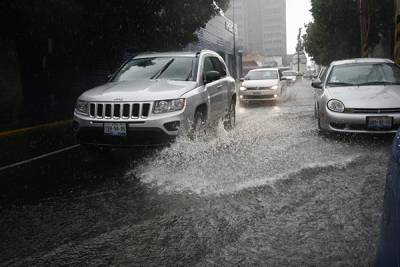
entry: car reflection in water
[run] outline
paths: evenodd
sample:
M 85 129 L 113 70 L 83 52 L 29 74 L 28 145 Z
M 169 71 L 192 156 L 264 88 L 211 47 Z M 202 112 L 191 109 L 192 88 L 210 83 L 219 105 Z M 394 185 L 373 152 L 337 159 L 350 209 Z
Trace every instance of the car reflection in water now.
M 382 225 L 381 240 L 377 260 L 377 266 L 400 266 L 400 190 L 400 130 L 399 130 L 393 144 L 392 151 L 392 156 L 387 177 L 384 201 L 384 211 Z

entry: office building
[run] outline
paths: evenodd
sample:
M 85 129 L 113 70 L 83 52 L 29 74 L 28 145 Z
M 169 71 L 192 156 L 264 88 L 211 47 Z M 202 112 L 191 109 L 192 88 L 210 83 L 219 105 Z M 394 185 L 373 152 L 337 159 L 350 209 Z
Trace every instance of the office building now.
M 286 54 L 287 42 L 286 31 L 286 0 L 231 0 L 231 6 L 226 12 L 226 16 L 235 21 L 238 28 L 238 49 L 242 49 L 246 53 L 261 53 L 267 56 L 277 56 L 284 57 Z

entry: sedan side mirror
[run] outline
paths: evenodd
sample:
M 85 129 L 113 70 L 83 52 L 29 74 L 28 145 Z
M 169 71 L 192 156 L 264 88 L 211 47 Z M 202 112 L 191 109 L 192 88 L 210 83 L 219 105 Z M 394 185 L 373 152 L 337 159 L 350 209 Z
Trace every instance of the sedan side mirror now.
M 323 86 L 321 81 L 318 79 L 316 79 L 316 80 L 312 82 L 311 86 L 314 88 L 318 89 L 322 89 Z
M 206 84 L 211 83 L 215 81 L 220 79 L 221 78 L 221 74 L 217 71 L 210 71 L 206 73 L 205 78 L 205 82 Z

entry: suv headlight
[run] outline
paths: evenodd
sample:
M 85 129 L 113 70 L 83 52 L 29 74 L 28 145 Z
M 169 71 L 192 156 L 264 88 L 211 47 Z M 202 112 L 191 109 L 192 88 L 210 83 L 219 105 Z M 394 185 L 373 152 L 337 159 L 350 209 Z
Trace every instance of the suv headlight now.
M 330 100 L 327 105 L 328 109 L 334 112 L 343 113 L 345 111 L 345 107 L 343 103 L 341 101 L 333 99 L 334 100 Z
M 86 101 L 79 100 L 76 102 L 75 109 L 78 113 L 85 115 L 88 115 L 89 113 L 89 103 Z
M 156 101 L 154 105 L 153 112 L 155 114 L 159 114 L 172 112 L 179 111 L 183 109 L 184 109 L 186 101 L 184 100 L 186 99 L 176 99 L 172 100 L 168 100 Z
M 246 87 L 242 86 L 240 87 L 240 91 L 246 91 L 248 89 Z
M 277 85 L 275 85 L 271 87 L 272 90 L 276 90 L 280 87 Z

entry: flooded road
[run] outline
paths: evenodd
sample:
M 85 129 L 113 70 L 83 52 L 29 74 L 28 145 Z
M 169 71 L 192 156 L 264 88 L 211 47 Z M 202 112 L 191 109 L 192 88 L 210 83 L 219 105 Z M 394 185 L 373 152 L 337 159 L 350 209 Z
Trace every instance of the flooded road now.
M 57 171 L 40 166 L 30 173 L 45 182 L 46 186 L 30 181 L 32 189 L 26 189 L 21 201 L 6 202 L 1 208 L 0 227 L 0 266 L 91 265 L 161 266 L 168 265 L 203 266 L 230 266 L 369 265 L 373 264 L 378 241 L 385 179 L 392 136 L 319 136 L 314 118 L 313 91 L 308 81 L 301 81 L 289 89 L 287 99 L 275 105 L 254 105 L 238 107 L 238 126 L 230 133 L 220 130 L 203 140 L 192 142 L 183 138 L 170 147 L 159 150 L 121 152 L 108 159 L 82 161 L 79 151 L 54 161 Z

